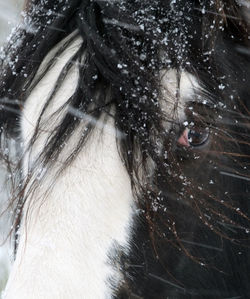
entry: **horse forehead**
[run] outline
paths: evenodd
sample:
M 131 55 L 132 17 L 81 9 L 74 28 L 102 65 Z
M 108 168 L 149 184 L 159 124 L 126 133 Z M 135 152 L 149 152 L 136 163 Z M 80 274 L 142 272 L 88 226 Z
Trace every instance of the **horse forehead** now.
M 196 91 L 201 88 L 197 78 L 195 76 L 188 72 L 183 70 L 184 71 L 178 71 L 175 69 L 171 69 L 169 70 L 161 70 L 160 73 L 161 87 L 163 94 L 171 94 L 176 96 L 176 93 L 179 92 L 180 94 L 180 98 L 188 100 L 194 96 L 195 92 Z
M 190 73 L 186 71 L 178 71 L 175 69 L 171 69 L 169 70 L 164 70 L 160 71 L 160 86 L 161 100 L 160 102 L 161 108 L 164 114 L 169 120 L 178 121 L 183 121 L 185 118 L 185 108 L 188 102 L 196 100 L 198 92 L 202 90 L 198 80 L 195 76 Z M 171 127 L 171 122 L 166 125 Z

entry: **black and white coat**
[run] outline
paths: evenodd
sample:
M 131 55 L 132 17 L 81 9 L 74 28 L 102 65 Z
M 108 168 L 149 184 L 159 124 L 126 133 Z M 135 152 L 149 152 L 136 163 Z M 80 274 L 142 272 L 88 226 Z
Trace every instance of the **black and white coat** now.
M 25 199 L 19 228 L 16 255 L 3 298 L 9 299 L 70 298 L 102 299 L 111 298 L 247 298 L 250 288 L 248 277 L 249 265 L 249 250 L 246 244 L 236 241 L 235 235 L 247 234 L 249 206 L 246 202 L 249 186 L 249 172 L 247 168 L 249 142 L 249 125 L 246 125 L 249 90 L 246 80 L 248 71 L 243 62 L 250 65 L 248 54 L 242 52 L 250 50 L 236 44 L 232 50 L 227 43 L 217 39 L 219 49 L 211 61 L 204 59 L 204 70 L 224 53 L 223 64 L 217 75 L 221 74 L 221 83 L 214 87 L 214 79 L 208 82 L 209 75 L 199 70 L 191 71 L 188 60 L 183 66 L 171 62 L 158 72 L 159 92 L 158 106 L 166 118 L 162 120 L 163 136 L 171 136 L 171 140 L 155 140 L 155 149 L 162 160 L 158 161 L 153 155 L 143 155 L 136 147 L 127 155 L 134 155 L 137 162 L 135 180 L 129 172 L 119 144 L 126 140 L 128 133 L 121 130 L 116 117 L 121 107 L 114 100 L 107 111 L 104 107 L 97 118 L 80 109 L 76 109 L 69 100 L 74 94 L 82 74 L 79 70 L 79 65 L 84 65 L 86 56 L 84 50 L 79 60 L 73 59 L 85 42 L 80 32 L 76 30 L 54 47 L 44 59 L 32 80 L 36 82 L 36 78 L 43 74 L 30 90 L 25 100 L 19 121 L 22 150 L 22 161 L 21 172 L 25 186 L 23 195 Z M 68 114 L 79 120 L 78 124 L 68 138 L 58 145 L 61 149 L 55 159 L 51 152 L 52 165 L 46 165 L 43 154 L 50 145 L 51 136 L 57 131 Z M 236 143 L 243 160 L 230 160 L 225 153 L 229 142 Z M 67 164 L 68 157 L 73 153 L 89 125 L 93 128 L 82 148 L 76 152 L 74 158 Z M 246 110 L 231 112 L 232 102 L 235 98 L 244 100 Z M 70 65 L 64 75 L 62 82 L 48 103 L 48 99 L 67 65 Z M 137 193 L 148 189 L 151 201 L 140 199 Z M 168 180 L 162 177 L 160 162 L 166 163 Z M 176 165 L 167 165 L 174 152 Z M 199 114 L 200 127 L 195 127 L 195 118 Z M 238 64 L 230 59 L 235 55 L 241 59 Z M 239 90 L 229 90 L 231 82 L 233 86 L 238 85 Z M 166 141 L 168 141 L 172 151 L 165 151 Z M 243 138 L 237 143 L 235 130 Z M 48 62 L 56 55 L 53 64 L 48 67 Z M 118 70 L 123 71 L 125 65 L 117 65 Z M 103 93 L 102 85 L 98 85 L 98 93 Z M 237 75 L 240 83 L 232 82 Z M 242 162 L 242 172 L 236 167 Z M 234 124 L 241 120 L 241 128 Z M 197 196 L 197 202 L 189 203 Z M 62 45 L 64 50 L 57 54 Z M 203 11 L 193 10 L 202 15 Z M 152 129 L 146 124 L 148 132 Z M 152 192 L 159 186 L 156 194 Z

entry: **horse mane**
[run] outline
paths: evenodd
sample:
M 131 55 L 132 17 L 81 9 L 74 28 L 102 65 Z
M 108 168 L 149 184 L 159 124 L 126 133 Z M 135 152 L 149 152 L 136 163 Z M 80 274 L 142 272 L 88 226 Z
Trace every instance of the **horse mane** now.
M 11 37 L 10 41 L 1 53 L 0 97 L 3 101 L 0 108 L 1 132 L 15 138 L 19 133 L 20 116 L 26 100 L 45 75 L 56 62 L 57 58 L 79 35 L 82 40 L 82 44 L 63 68 L 41 114 L 29 148 L 36 142 L 44 122 L 43 117 L 72 67 L 77 66 L 79 75 L 75 91 L 66 104 L 54 113 L 55 119 L 64 108 L 67 112 L 46 142 L 46 148 L 37 159 L 47 172 L 52 168 L 73 133 L 80 125 L 85 115 L 85 130 L 57 173 L 59 177 L 84 148 L 96 125 L 92 120 L 100 120 L 105 113 L 113 118 L 117 133 L 117 148 L 131 180 L 132 190 L 140 211 L 140 216 L 145 228 L 137 241 L 150 247 L 151 254 L 176 284 L 181 285 L 193 270 L 200 274 L 200 281 L 207 281 L 207 289 L 216 285 L 216 279 L 223 272 L 233 272 L 242 256 L 249 257 L 249 174 L 249 129 L 250 91 L 248 79 L 250 74 L 249 43 L 249 22 L 244 5 L 234 0 L 197 1 L 129 0 L 112 1 L 96 0 L 44 1 L 32 0 L 27 7 L 21 24 Z M 176 141 L 185 127 L 177 115 L 168 115 L 160 103 L 165 101 L 162 94 L 161 71 L 176 70 L 176 81 L 180 82 L 182 73 L 186 72 L 196 78 L 200 87 L 184 109 L 189 123 L 202 127 L 209 127 L 212 144 L 202 149 L 179 147 Z M 18 225 L 27 196 L 37 188 L 37 182 L 30 184 L 32 173 L 28 173 L 22 180 L 22 185 L 15 196 L 17 202 L 16 221 Z M 232 285 L 240 285 L 239 280 L 246 281 L 247 273 L 243 271 Z M 131 267 L 124 269 L 129 274 L 139 272 Z M 178 83 L 174 101 L 179 102 Z M 235 256 L 230 265 L 224 261 Z M 189 289 L 189 294 L 195 295 L 197 291 Z M 185 287 L 180 291 L 185 294 Z

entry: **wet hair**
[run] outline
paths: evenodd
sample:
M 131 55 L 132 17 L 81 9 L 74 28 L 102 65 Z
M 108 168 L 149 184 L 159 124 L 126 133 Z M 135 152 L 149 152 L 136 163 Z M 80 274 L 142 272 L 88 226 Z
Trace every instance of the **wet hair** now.
M 248 79 L 250 75 L 249 34 L 247 8 L 238 1 L 144 0 L 73 0 L 65 1 L 35 0 L 28 5 L 21 25 L 12 36 L 9 43 L 2 52 L 1 65 L 0 93 L 1 103 L 0 118 L 2 130 L 14 137 L 19 137 L 19 120 L 25 100 L 54 63 L 56 59 L 77 35 L 82 36 L 82 45 L 63 69 L 43 110 L 30 146 L 38 137 L 42 117 L 60 87 L 73 64 L 78 64 L 79 76 L 75 92 L 66 102 L 70 107 L 60 124 L 50 135 L 44 152 L 38 157 L 41 164 L 48 169 L 52 167 L 64 145 L 81 122 L 80 118 L 72 110 L 99 120 L 104 111 L 112 116 L 116 127 L 123 137 L 117 139 L 119 153 L 130 177 L 132 189 L 140 211 L 140 221 L 135 225 L 132 252 L 129 262 L 124 256 L 124 271 L 128 284 L 120 296 L 126 298 L 135 294 L 144 298 L 164 298 L 168 296 L 186 296 L 212 297 L 246 296 L 250 294 L 249 274 L 249 160 L 249 127 L 250 91 Z M 161 71 L 175 69 L 178 83 L 184 70 L 198 80 L 200 87 L 184 107 L 190 136 L 207 136 L 203 144 L 192 142 L 189 147 L 180 146 L 177 141 L 187 126 L 176 115 L 168 116 L 160 104 L 165 101 L 162 94 Z M 71 154 L 66 158 L 58 176 L 69 165 L 84 147 L 95 125 L 90 120 Z M 24 178 L 19 195 L 18 210 L 22 209 L 25 202 L 24 196 L 28 178 Z M 60 41 L 60 46 L 42 70 L 37 73 L 39 67 L 46 56 Z M 179 102 L 179 91 L 177 86 L 174 101 Z

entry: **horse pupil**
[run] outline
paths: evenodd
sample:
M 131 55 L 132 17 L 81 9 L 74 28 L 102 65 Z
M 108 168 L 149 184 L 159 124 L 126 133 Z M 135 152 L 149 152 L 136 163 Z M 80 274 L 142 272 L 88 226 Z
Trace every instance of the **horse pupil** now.
M 194 128 L 190 130 L 188 134 L 188 139 L 191 146 L 198 146 L 202 145 L 208 140 L 209 134 L 209 129 L 207 128 Z

